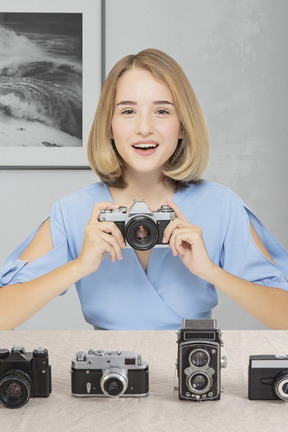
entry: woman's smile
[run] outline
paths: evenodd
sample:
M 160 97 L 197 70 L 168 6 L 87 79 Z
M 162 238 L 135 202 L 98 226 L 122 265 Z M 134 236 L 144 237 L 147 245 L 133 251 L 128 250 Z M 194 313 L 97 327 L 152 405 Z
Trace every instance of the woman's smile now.
M 149 156 L 154 153 L 159 145 L 156 141 L 152 140 L 140 140 L 133 144 L 132 148 L 133 147 L 136 153 L 142 156 Z

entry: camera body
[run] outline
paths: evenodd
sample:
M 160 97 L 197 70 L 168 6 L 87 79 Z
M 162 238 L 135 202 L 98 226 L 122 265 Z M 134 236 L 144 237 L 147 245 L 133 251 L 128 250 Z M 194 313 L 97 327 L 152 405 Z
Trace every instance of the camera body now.
M 27 403 L 30 397 L 48 397 L 51 392 L 51 366 L 49 365 L 48 350 L 45 348 L 38 348 L 31 352 L 26 352 L 23 346 L 17 347 L 13 346 L 10 353 L 8 349 L 0 349 L 0 401 L 6 408 L 18 408 Z
M 226 356 L 221 357 L 221 348 L 223 344 L 221 331 L 216 326 L 216 320 L 183 320 L 181 328 L 178 332 L 178 357 L 176 365 L 178 372 L 178 383 L 179 399 L 183 400 L 198 401 L 219 400 L 222 389 L 221 384 L 221 374 L 220 376 L 221 367 L 226 367 Z
M 169 244 L 163 244 L 163 233 L 169 222 L 175 218 L 175 214 L 172 208 L 167 205 L 163 205 L 155 212 L 151 211 L 144 201 L 135 201 L 128 211 L 127 207 L 120 207 L 117 209 L 106 209 L 101 212 L 98 219 L 100 222 L 105 221 L 114 222 L 120 230 L 125 240 L 129 246 L 137 250 L 147 250 L 153 247 L 169 247 Z
M 268 355 L 251 355 L 249 358 L 248 385 L 248 396 L 250 400 L 275 400 L 279 399 L 284 401 L 288 401 L 288 355 L 284 356 Z
M 112 351 L 96 350 L 90 349 L 88 352 L 80 351 L 76 353 L 76 358 L 72 360 L 71 377 L 71 391 L 74 396 L 83 397 L 95 396 L 104 397 L 106 396 L 114 398 L 119 397 L 140 397 L 148 395 L 149 387 L 149 367 L 148 363 L 142 361 L 141 356 L 131 351 Z

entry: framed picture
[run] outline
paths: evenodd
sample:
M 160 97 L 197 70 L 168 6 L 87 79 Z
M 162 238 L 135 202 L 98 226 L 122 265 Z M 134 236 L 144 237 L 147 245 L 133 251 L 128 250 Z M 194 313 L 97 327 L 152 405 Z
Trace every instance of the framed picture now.
M 40 2 L 35 0 L 12 0 L 5 2 L 0 0 L 0 163 L 1 169 L 89 168 L 86 152 L 88 138 L 101 90 L 102 81 L 104 76 L 104 26 L 105 2 L 100 0 L 52 0 Z

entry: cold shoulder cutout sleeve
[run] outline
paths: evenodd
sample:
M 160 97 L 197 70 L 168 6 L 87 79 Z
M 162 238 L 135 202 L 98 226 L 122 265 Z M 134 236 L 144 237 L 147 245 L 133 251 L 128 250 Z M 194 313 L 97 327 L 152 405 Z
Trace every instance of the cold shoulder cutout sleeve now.
M 222 234 L 223 240 L 220 255 L 220 267 L 237 276 L 255 283 L 283 289 L 288 291 L 288 254 L 286 250 L 236 194 L 228 188 L 226 190 L 226 210 L 222 222 Z M 255 243 L 252 236 L 250 223 L 253 225 L 260 239 L 274 261 L 274 263 L 264 256 Z
M 26 282 L 37 278 L 65 264 L 71 259 L 64 225 L 62 215 L 60 203 L 58 201 L 53 207 L 48 217 L 50 218 L 50 227 L 53 244 L 53 250 L 39 258 L 31 262 L 20 260 L 19 258 L 31 242 L 41 225 L 41 223 L 36 230 L 30 234 L 26 240 L 15 249 L 6 260 L 0 270 L 0 287 L 7 285 Z

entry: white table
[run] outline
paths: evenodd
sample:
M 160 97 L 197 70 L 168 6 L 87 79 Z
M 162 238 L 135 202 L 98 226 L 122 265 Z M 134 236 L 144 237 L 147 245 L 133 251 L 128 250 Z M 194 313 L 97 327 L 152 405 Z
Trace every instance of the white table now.
M 226 431 L 256 432 L 288 430 L 288 403 L 281 401 L 248 401 L 248 359 L 250 354 L 270 354 L 283 355 L 288 353 L 288 331 L 225 331 L 223 335 L 224 345 L 222 353 L 227 356 L 228 364 L 227 369 L 222 369 L 222 383 L 225 389 L 220 401 L 198 403 L 178 400 L 178 393 L 173 390 L 175 365 L 177 355 L 176 332 L 169 331 L 0 331 L 0 348 L 10 348 L 14 345 L 24 345 L 28 352 L 42 345 L 48 349 L 50 362 L 52 366 L 52 394 L 47 398 L 31 398 L 26 405 L 18 409 L 8 409 L 0 405 L 0 432 L 15 431 L 19 432 L 94 431 L 160 432 L 193 431 L 201 432 Z M 142 355 L 143 360 L 148 361 L 150 369 L 150 391 L 148 397 L 140 398 L 77 398 L 71 395 L 71 380 L 70 371 L 72 359 L 79 350 L 87 351 L 91 348 L 110 350 L 134 351 Z

